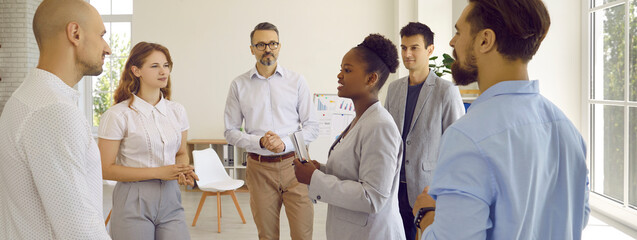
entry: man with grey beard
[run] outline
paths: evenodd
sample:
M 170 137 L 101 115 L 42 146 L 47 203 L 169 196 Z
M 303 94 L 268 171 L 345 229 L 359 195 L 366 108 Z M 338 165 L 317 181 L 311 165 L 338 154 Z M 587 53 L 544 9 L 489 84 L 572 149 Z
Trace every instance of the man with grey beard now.
M 311 239 L 313 228 L 313 207 L 308 196 L 308 187 L 297 182 L 292 164 L 295 150 L 288 134 L 301 130 L 307 144 L 316 139 L 318 132 L 318 125 L 308 86 L 304 77 L 299 74 L 286 69 L 277 64 L 278 53 L 281 48 L 278 29 L 272 23 L 264 22 L 258 24 L 250 34 L 250 49 L 257 61 L 255 67 L 234 79 L 228 94 L 225 111 L 225 137 L 228 143 L 245 149 L 249 156 L 246 173 L 246 183 L 249 189 L 251 210 L 258 230 L 259 239 L 279 239 L 279 217 L 282 204 L 285 205 L 286 213 L 289 220 L 291 239 Z M 240 130 L 245 120 L 244 132 Z

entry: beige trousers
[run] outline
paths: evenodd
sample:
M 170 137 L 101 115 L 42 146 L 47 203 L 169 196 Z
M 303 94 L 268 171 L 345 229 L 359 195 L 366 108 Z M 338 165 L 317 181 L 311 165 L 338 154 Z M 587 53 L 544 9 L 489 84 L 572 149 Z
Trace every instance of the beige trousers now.
M 258 230 L 259 240 L 278 240 L 280 236 L 279 229 L 279 218 L 282 204 L 284 205 L 287 217 L 289 221 L 291 240 L 301 240 L 312 239 L 314 208 L 308 196 L 308 189 L 307 185 L 299 183 L 296 179 L 292 164 L 294 157 L 288 158 L 278 162 L 260 162 L 259 160 L 249 157 L 246 176 L 246 183 L 249 189 L 250 197 L 250 204 L 253 217 Z

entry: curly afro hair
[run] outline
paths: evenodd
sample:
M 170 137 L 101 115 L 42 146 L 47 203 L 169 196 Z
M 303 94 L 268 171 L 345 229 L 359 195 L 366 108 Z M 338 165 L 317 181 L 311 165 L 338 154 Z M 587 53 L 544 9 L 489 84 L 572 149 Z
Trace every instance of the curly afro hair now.
M 371 34 L 365 38 L 363 42 L 358 45 L 354 49 L 358 50 L 363 61 L 367 63 L 367 73 L 375 72 L 379 74 L 379 80 L 376 86 L 377 90 L 381 89 L 388 77 L 390 73 L 395 73 L 399 65 L 397 48 L 390 40 L 379 34 Z

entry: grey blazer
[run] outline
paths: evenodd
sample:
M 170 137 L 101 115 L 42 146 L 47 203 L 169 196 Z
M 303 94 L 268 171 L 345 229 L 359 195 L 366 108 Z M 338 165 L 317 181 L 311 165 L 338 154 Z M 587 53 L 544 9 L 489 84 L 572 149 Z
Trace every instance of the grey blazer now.
M 375 239 L 382 240 L 405 239 L 402 222 L 399 212 L 397 199 L 401 153 L 401 137 L 389 113 L 377 102 L 366 110 L 354 126 L 344 138 L 340 137 L 332 146 L 326 165 L 322 165 L 320 170 L 313 173 L 309 187 L 309 198 L 328 203 L 326 230 L 328 240 L 355 239 Z
M 418 195 L 423 191 L 425 187 L 431 184 L 434 170 L 437 164 L 439 146 L 443 132 L 453 123 L 465 113 L 464 106 L 458 88 L 450 82 L 442 79 L 431 70 L 419 94 L 408 136 L 406 137 L 404 153 L 405 157 L 405 171 L 407 183 L 407 192 L 410 204 L 412 208 Z M 389 86 L 385 106 L 393 118 L 402 136 L 409 80 L 407 76 L 392 82 Z

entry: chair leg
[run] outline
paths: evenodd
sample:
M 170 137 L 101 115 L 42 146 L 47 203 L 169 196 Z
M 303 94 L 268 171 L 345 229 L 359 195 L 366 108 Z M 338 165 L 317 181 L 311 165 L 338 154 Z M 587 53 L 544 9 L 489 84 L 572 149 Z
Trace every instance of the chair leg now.
M 243 215 L 242 210 L 241 210 L 236 197 L 235 192 L 233 189 L 231 192 L 230 190 L 230 194 L 238 211 L 239 214 L 244 224 L 246 224 L 246 221 Z
M 105 226 L 107 226 L 110 219 L 112 213 L 112 209 L 111 209 L 105 221 Z
M 208 194 L 207 192 L 203 192 L 202 195 L 197 211 L 195 217 L 193 221 L 192 226 L 195 226 L 198 219 L 199 215 L 201 211 L 207 196 L 208 196 Z
M 220 222 L 221 214 L 220 216 L 221 211 L 220 196 L 220 192 L 217 192 L 217 211 L 218 215 L 217 213 L 218 225 L 218 233 L 222 232 L 220 230 Z

